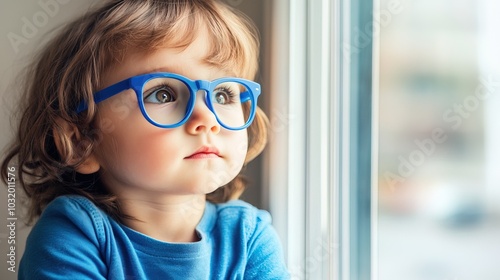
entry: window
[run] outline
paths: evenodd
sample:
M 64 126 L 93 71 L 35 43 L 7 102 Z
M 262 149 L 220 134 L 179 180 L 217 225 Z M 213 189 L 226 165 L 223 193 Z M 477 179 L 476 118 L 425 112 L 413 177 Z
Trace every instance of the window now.
M 371 271 L 371 157 L 371 105 L 371 77 L 372 45 L 371 40 L 361 42 L 351 34 L 354 27 L 363 26 L 364 36 L 371 37 L 372 22 L 371 17 L 371 4 L 354 1 L 273 1 L 271 18 L 272 36 L 268 58 L 270 62 L 269 89 L 270 114 L 273 132 L 266 161 L 267 202 L 274 217 L 275 225 L 283 241 L 289 268 L 293 279 L 369 279 Z
M 499 134 L 496 128 L 500 92 L 499 41 L 495 28 L 499 26 L 500 5 L 493 0 L 433 1 L 388 0 L 366 1 L 286 1 L 274 0 L 270 6 L 270 43 L 267 47 L 269 110 L 274 129 L 264 168 L 264 204 L 269 206 L 285 248 L 287 260 L 294 279 L 391 279 L 430 280 L 499 279 L 500 272 L 495 263 L 500 254 L 499 199 Z
M 496 261 L 500 256 L 499 191 L 499 157 L 497 124 L 500 87 L 500 75 L 498 48 L 500 44 L 496 30 L 500 23 L 498 16 L 500 5 L 494 0 L 469 1 L 400 1 L 401 7 L 398 14 L 392 14 L 380 32 L 378 56 L 379 62 L 375 69 L 379 72 L 379 137 L 378 186 L 379 193 L 378 236 L 378 279 L 391 280 L 395 279 L 422 280 L 500 279 L 500 271 Z M 391 0 L 380 0 L 380 9 L 390 4 Z

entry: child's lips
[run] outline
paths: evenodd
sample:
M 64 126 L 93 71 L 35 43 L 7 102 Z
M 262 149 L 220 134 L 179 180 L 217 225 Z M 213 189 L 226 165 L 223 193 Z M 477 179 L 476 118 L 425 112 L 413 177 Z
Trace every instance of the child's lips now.
M 197 150 L 192 154 L 184 158 L 187 159 L 202 159 L 215 158 L 219 158 L 221 157 L 217 148 L 213 147 L 203 146 Z

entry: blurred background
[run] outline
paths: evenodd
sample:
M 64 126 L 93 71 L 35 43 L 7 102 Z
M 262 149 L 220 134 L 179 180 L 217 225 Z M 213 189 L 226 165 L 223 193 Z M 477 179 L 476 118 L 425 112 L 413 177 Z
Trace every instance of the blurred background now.
M 380 0 L 380 62 L 374 67 L 379 73 L 379 156 L 378 270 L 379 280 L 463 280 L 467 279 L 488 280 L 500 279 L 500 184 L 500 57 L 499 53 L 500 3 L 495 0 Z M 394 4 L 398 2 L 401 8 L 397 14 L 384 13 L 384 8 Z

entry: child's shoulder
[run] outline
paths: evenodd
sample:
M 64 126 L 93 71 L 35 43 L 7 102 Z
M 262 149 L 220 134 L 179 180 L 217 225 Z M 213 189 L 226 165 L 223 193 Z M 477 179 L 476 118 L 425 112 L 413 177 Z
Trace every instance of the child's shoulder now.
M 104 252 L 106 239 L 105 228 L 105 215 L 89 200 L 83 196 L 70 195 L 58 197 L 51 201 L 44 210 L 42 214 L 31 230 L 26 242 L 26 249 L 20 264 L 20 274 L 22 279 L 39 279 L 48 277 L 44 273 L 54 272 L 59 275 L 68 275 L 75 272 L 84 266 L 90 278 L 97 279 L 95 275 L 103 273 L 106 269 L 105 264 L 93 256 L 98 256 Z M 67 279 L 77 279 L 69 275 Z M 94 277 L 89 275 L 95 273 Z
M 47 205 L 34 227 L 34 229 L 42 229 L 49 230 L 55 226 L 69 228 L 81 228 L 91 231 L 99 238 L 103 233 L 104 222 L 105 224 L 108 216 L 101 210 L 90 200 L 82 196 L 76 195 L 64 195 L 56 198 Z
M 60 212 L 62 211 L 66 213 L 71 214 L 81 213 L 82 210 L 92 216 L 101 215 L 101 211 L 93 202 L 86 198 L 82 196 L 76 195 L 64 195 L 56 198 L 48 204 L 45 210 L 43 211 L 42 216 L 51 213 L 56 212 Z M 77 212 L 74 210 L 79 210 Z
M 271 215 L 267 211 L 259 209 L 252 205 L 244 201 L 240 200 L 231 200 L 224 203 L 214 204 L 215 212 L 216 210 L 217 221 L 226 225 L 229 226 L 232 224 L 234 226 L 243 226 L 247 232 L 254 232 L 259 230 L 259 228 L 265 228 L 271 224 Z
M 78 241 L 82 244 L 84 239 L 93 244 L 98 246 L 104 242 L 105 234 L 104 235 L 106 221 L 105 214 L 101 211 L 88 199 L 82 196 L 72 195 L 65 195 L 56 198 L 48 204 L 33 227 L 28 237 L 27 243 L 34 248 L 44 249 L 49 248 L 59 248 L 59 246 L 65 246 L 69 243 Z
M 230 200 L 230 201 L 223 203 L 216 204 L 216 208 L 219 215 L 228 216 L 247 216 L 252 217 L 256 219 L 270 222 L 271 218 L 270 214 L 266 210 L 262 210 L 257 208 L 249 203 L 241 200 Z

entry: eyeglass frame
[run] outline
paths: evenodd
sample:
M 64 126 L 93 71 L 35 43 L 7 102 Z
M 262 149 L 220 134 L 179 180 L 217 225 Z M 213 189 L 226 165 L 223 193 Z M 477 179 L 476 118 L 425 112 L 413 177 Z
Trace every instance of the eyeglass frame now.
M 196 93 L 202 89 L 205 93 L 204 99 L 207 106 L 214 115 L 218 123 L 223 127 L 229 130 L 241 130 L 250 126 L 254 119 L 256 112 L 257 104 L 257 100 L 261 92 L 261 88 L 260 84 L 253 81 L 241 78 L 231 77 L 227 77 L 216 79 L 211 81 L 205 80 L 193 80 L 178 74 L 166 72 L 157 72 L 133 76 L 114 84 L 94 93 L 93 99 L 96 104 L 122 92 L 129 89 L 133 89 L 136 94 L 139 107 L 143 116 L 147 121 L 156 126 L 162 128 L 175 128 L 181 126 L 187 122 L 193 112 L 196 99 Z M 186 109 L 187 109 L 183 119 L 177 123 L 169 125 L 160 124 L 151 119 L 146 111 L 143 98 L 143 88 L 147 82 L 155 78 L 171 78 L 176 79 L 184 83 L 188 88 L 190 92 L 190 97 Z M 230 127 L 224 124 L 219 118 L 213 107 L 211 98 L 207 98 L 212 91 L 220 84 L 227 82 L 235 82 L 244 85 L 248 90 L 240 93 L 240 97 L 241 103 L 245 102 L 249 100 L 252 102 L 250 107 L 249 118 L 243 126 L 237 127 Z M 88 105 L 85 101 L 81 101 L 76 109 L 76 113 L 78 114 L 88 109 Z

